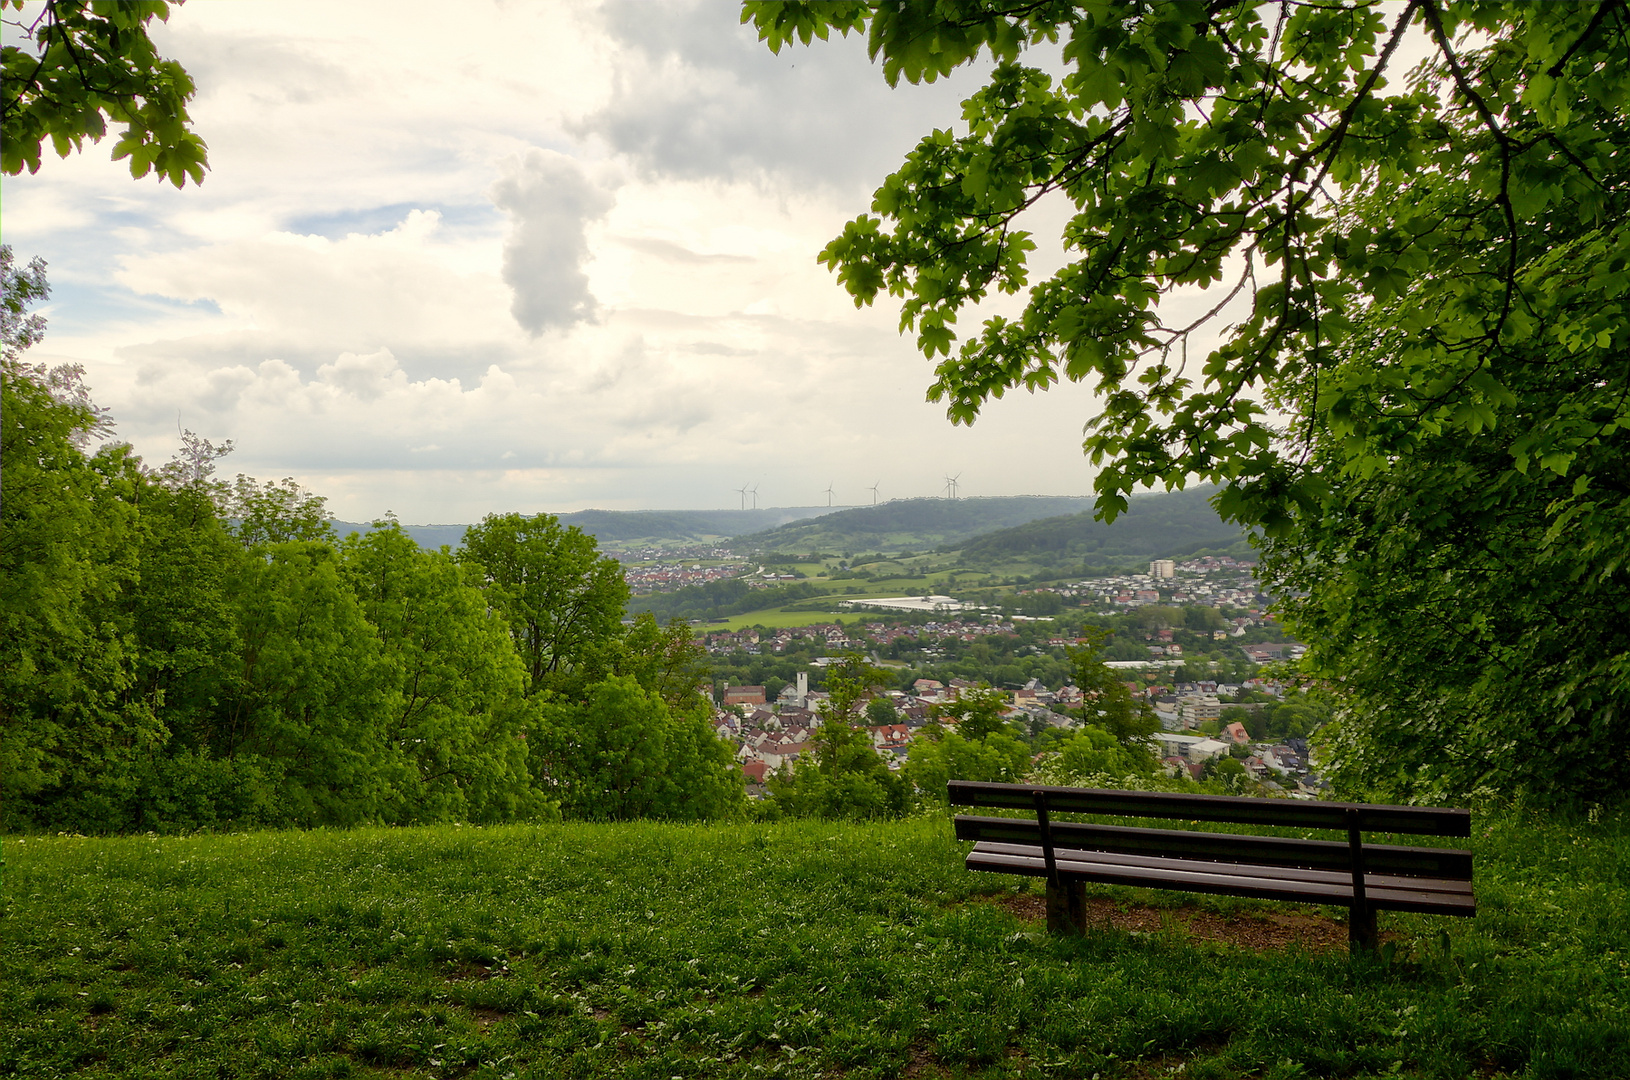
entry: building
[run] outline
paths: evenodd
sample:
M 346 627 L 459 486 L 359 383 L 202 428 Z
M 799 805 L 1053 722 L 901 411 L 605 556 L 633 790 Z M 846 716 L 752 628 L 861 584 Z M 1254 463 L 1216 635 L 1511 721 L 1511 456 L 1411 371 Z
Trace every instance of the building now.
M 796 682 L 787 684 L 781 691 L 778 697 L 778 704 L 784 708 L 803 709 L 807 707 L 808 697 L 808 671 L 799 671 L 796 675 Z
M 1217 695 L 1208 693 L 1183 694 L 1178 700 L 1178 713 L 1184 729 L 1192 729 L 1207 721 L 1220 719 L 1222 707 Z
M 765 690 L 764 686 L 727 686 L 724 691 L 724 697 L 723 704 L 727 707 L 735 705 L 762 705 L 766 704 Z
M 1167 559 L 1153 560 L 1149 565 L 1149 577 L 1157 579 L 1171 579 L 1175 577 L 1175 561 Z
M 1178 757 L 1192 763 L 1201 763 L 1228 754 L 1229 744 L 1216 739 L 1163 732 L 1159 732 L 1151 737 L 1156 746 L 1158 756 L 1164 759 L 1168 757 Z

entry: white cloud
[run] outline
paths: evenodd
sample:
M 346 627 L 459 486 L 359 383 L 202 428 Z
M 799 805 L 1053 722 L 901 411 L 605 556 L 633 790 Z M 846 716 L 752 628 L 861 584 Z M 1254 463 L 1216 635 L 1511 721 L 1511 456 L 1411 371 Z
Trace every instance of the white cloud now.
M 648 177 L 695 179 L 703 177 L 861 192 L 873 189 L 929 129 L 953 125 L 960 116 L 960 103 L 988 67 L 981 63 L 932 85 L 888 87 L 856 36 L 770 54 L 752 27 L 742 25 L 737 7 L 705 0 L 654 4 L 640 0 L 611 0 L 598 8 L 605 31 L 620 52 L 606 103 L 570 126 L 575 134 L 598 137 L 632 158 Z
M 138 451 L 161 460 L 173 451 L 177 423 L 239 448 L 224 467 L 266 477 L 293 475 L 353 521 L 393 509 L 408 521 L 471 521 L 492 510 L 734 506 L 742 482 L 760 483 L 760 505 L 822 505 L 829 482 L 843 501 L 935 494 L 959 471 L 964 494 L 1085 491 L 1089 476 L 1077 445 L 1091 396 L 1074 388 L 1042 396 L 1010 395 L 973 429 L 953 429 L 922 394 L 932 370 L 898 334 L 893 305 L 858 310 L 814 257 L 922 132 L 953 120 L 975 73 L 932 87 L 889 90 L 854 39 L 769 55 L 730 5 L 412 4 L 242 1 L 177 9 L 160 40 L 197 78 L 196 127 L 209 143 L 213 169 L 200 189 L 134 183 L 103 147 L 6 182 L 6 235 L 21 256 L 45 254 L 58 290 L 42 360 L 78 360 Z
M 443 236 L 438 212 L 413 210 L 390 230 L 370 235 L 353 233 L 338 240 L 274 230 L 243 238 L 159 254 L 127 256 L 113 278 L 133 292 L 187 301 L 209 301 L 221 311 L 225 328 L 257 331 L 303 344 L 317 342 L 358 350 L 392 338 L 447 344 L 466 338 L 471 318 L 495 325 L 505 307 L 505 289 L 492 272 L 459 273 L 460 240 Z M 494 255 L 496 244 L 479 239 L 472 245 Z
M 533 336 L 591 319 L 596 307 L 583 266 L 589 254 L 585 231 L 587 224 L 602 217 L 613 204 L 613 197 L 591 181 L 577 162 L 559 153 L 537 150 L 506 164 L 503 177 L 490 189 L 493 202 L 511 216 L 512 230 L 504 246 L 503 277 L 514 293 L 511 310 L 517 322 Z

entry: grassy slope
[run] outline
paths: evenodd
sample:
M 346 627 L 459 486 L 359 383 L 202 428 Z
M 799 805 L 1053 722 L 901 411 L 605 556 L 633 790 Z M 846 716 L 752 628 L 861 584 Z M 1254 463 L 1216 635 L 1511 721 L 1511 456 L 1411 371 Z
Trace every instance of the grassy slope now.
M 7 841 L 0 957 L 0 1075 L 629 1077 L 882 1076 L 1125 1077 L 1630 1076 L 1630 821 L 1571 829 L 1509 816 L 1483 823 L 1475 840 L 1481 912 L 1475 920 L 1382 915 L 1401 948 L 1393 962 L 1349 963 L 1344 955 L 1198 945 L 1176 932 L 1054 940 L 991 901 L 1014 890 L 1012 879 L 966 873 L 943 819 L 860 827 L 813 823 L 695 828 L 654 824 L 380 830 L 128 839 L 33 838 Z M 1196 901 L 1225 914 L 1285 910 L 1230 901 Z M 1172 906 L 1184 899 L 1160 892 L 1142 898 Z

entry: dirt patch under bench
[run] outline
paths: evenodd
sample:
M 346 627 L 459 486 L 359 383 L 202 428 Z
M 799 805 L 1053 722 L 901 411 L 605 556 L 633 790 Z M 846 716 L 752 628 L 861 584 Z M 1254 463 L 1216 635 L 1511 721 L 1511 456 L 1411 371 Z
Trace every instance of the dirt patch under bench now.
M 1195 942 L 1218 943 L 1255 951 L 1279 950 L 1296 944 L 1309 951 L 1347 950 L 1349 933 L 1345 923 L 1323 915 L 1300 912 L 1251 911 L 1225 915 L 1188 904 L 1172 907 L 1123 902 L 1107 897 L 1089 895 L 1086 899 L 1086 924 L 1088 930 L 1108 928 L 1135 934 L 1177 933 Z M 1025 922 L 1046 922 L 1045 898 L 1029 892 L 995 897 L 992 902 Z

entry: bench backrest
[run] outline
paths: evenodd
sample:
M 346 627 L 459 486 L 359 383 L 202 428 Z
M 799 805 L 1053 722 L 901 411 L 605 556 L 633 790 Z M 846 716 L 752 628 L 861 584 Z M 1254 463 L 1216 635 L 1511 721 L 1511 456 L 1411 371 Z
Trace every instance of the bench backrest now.
M 1051 845 L 1056 848 L 1201 861 L 1349 872 L 1353 864 L 1353 852 L 1349 842 L 1252 836 L 1051 821 L 1049 827 Z M 1367 873 L 1470 881 L 1472 877 L 1472 853 L 1461 850 L 1367 844 L 1363 846 L 1364 869 Z M 1038 820 L 1014 818 L 960 816 L 955 819 L 956 837 L 963 841 L 1041 846 L 1044 838 Z
M 1078 813 L 1111 816 L 1192 820 L 1222 823 L 1365 831 L 1453 837 L 1471 836 L 1469 809 L 1380 805 L 1177 793 L 1088 789 L 952 780 L 948 786 L 951 805 L 1004 809 L 1035 810 L 1037 793 L 1041 794 L 1050 813 Z

